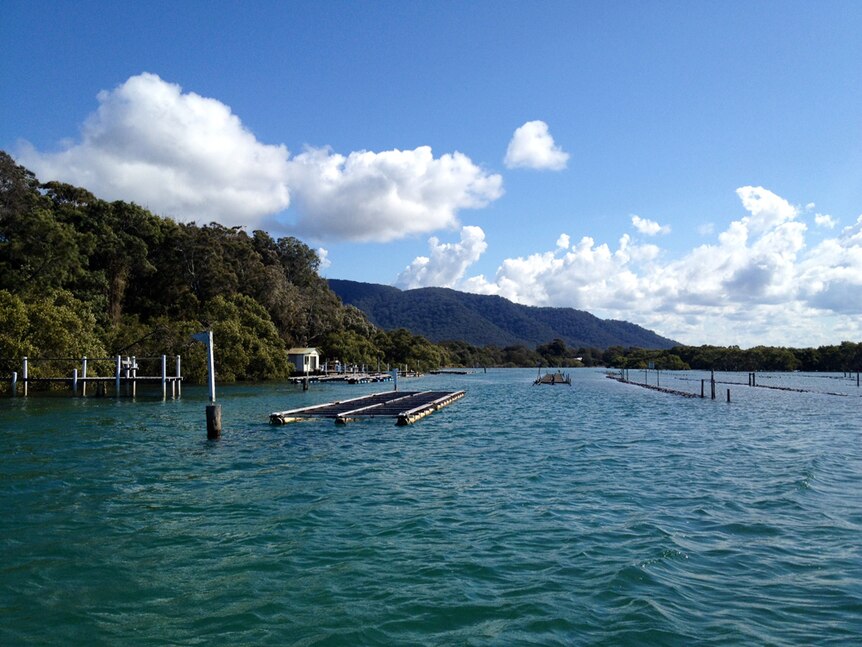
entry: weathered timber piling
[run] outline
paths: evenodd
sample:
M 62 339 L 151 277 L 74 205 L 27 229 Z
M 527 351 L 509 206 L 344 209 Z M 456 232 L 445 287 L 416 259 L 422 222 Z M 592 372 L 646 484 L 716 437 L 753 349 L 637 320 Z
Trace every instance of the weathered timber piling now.
M 700 397 L 703 398 L 705 397 L 705 379 L 701 379 L 701 390 Z
M 222 409 L 220 404 L 211 404 L 206 407 L 206 413 L 207 435 L 208 440 L 216 440 L 220 438 L 222 427 Z
M 727 402 L 730 403 L 731 401 L 730 389 L 728 387 L 727 392 Z
M 11 394 L 13 398 L 17 395 L 17 389 L 18 373 L 13 371 L 11 379 Z

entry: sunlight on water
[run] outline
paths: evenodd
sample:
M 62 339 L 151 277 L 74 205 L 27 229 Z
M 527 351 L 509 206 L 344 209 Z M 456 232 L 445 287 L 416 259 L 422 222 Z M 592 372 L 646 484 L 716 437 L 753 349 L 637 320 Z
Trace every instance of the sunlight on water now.
M 187 387 L 181 401 L 137 401 L 32 397 L 0 400 L 0 525 L 0 644 L 357 644 L 533 644 L 852 643 L 862 634 L 862 453 L 860 393 L 854 381 L 835 376 L 788 374 L 758 375 L 758 388 L 747 387 L 747 374 L 720 374 L 717 401 L 682 398 L 608 380 L 601 370 L 573 370 L 573 386 L 532 386 L 534 370 L 499 370 L 465 376 L 437 376 L 399 383 L 402 389 L 467 389 L 467 397 L 407 429 L 382 420 L 338 426 L 327 420 L 271 428 L 269 412 L 389 389 L 386 385 L 314 386 L 307 394 L 289 384 L 220 388 L 225 430 L 222 441 L 205 441 L 203 390 Z M 658 375 L 662 386 L 700 394 L 701 372 Z

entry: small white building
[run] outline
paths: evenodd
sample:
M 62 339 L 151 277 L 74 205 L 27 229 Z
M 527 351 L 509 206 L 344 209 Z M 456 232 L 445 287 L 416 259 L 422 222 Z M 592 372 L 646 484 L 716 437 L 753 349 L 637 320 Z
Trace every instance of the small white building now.
M 320 361 L 320 354 L 316 348 L 292 348 L 288 350 L 288 359 L 293 365 L 296 372 L 301 373 L 311 373 L 319 371 Z

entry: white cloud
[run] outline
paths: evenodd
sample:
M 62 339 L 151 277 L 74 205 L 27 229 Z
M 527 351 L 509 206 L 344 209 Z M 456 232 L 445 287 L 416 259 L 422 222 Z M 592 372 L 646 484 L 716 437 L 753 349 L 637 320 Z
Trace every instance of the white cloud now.
M 715 224 L 710 222 L 711 223 L 705 223 L 698 226 L 697 231 L 699 235 L 704 236 L 708 236 L 713 234 L 715 230 Z
M 565 249 L 569 247 L 570 243 L 570 236 L 564 233 L 559 236 L 559 237 L 556 243 L 557 249 Z
M 750 345 L 765 344 L 808 346 L 862 338 L 862 216 L 838 236 L 823 241 L 812 249 L 805 249 L 806 225 L 797 220 L 798 211 L 782 198 L 761 187 L 741 187 L 737 192 L 748 214 L 730 223 L 713 244 L 700 245 L 679 258 L 666 261 L 659 246 L 637 244 L 625 233 L 614 248 L 585 236 L 570 248 L 557 245 L 556 250 L 503 260 L 493 278 L 477 275 L 461 282 L 459 288 L 479 293 L 500 295 L 521 303 L 543 306 L 568 306 L 588 310 L 600 316 L 633 321 L 688 344 L 708 343 Z
M 83 124 L 81 141 L 55 153 L 41 153 L 26 144 L 17 158 L 44 181 L 57 180 L 85 187 L 100 197 L 111 200 L 120 199 L 137 202 L 160 214 L 208 222 L 215 220 L 227 225 L 255 225 L 261 217 L 282 210 L 289 205 L 289 191 L 285 179 L 289 151 L 284 147 L 261 144 L 227 106 L 216 100 L 182 92 L 180 86 L 166 82 L 153 74 L 145 73 L 131 78 L 113 90 L 98 93 L 99 107 Z
M 430 286 L 452 287 L 462 278 L 467 268 L 478 260 L 487 248 L 484 231 L 480 227 L 472 226 L 464 226 L 461 231 L 460 243 L 440 243 L 436 237 L 429 238 L 430 257 L 419 256 L 401 273 L 396 281 L 396 286 L 406 289 Z
M 502 195 L 502 177 L 487 173 L 462 153 L 445 154 L 435 159 L 430 147 L 423 146 L 414 150 L 374 152 L 362 151 L 343 156 L 326 149 L 310 148 L 290 161 L 288 177 L 299 215 L 296 224 L 297 232 L 316 238 L 364 241 L 388 241 L 414 234 L 424 233 L 458 226 L 457 211 L 467 208 L 481 208 Z
M 669 225 L 661 225 L 657 222 L 652 220 L 641 218 L 636 215 L 632 215 L 631 218 L 632 225 L 642 234 L 652 236 L 659 234 L 669 234 L 671 229 Z
M 565 168 L 570 155 L 556 145 L 545 122 L 537 120 L 528 122 L 516 129 L 508 146 L 504 162 L 507 168 L 515 168 L 522 167 L 543 170 L 561 170 Z
M 832 216 L 824 214 L 816 213 L 814 219 L 817 226 L 829 229 L 832 229 L 836 226 L 837 222 Z
M 134 201 L 160 214 L 183 220 L 216 221 L 229 226 L 242 225 L 311 236 L 319 240 L 388 241 L 409 235 L 457 227 L 460 209 L 481 208 L 502 195 L 502 178 L 475 165 L 466 155 L 456 152 L 435 157 L 429 147 L 377 152 L 363 151 L 340 155 L 326 148 L 309 148 L 291 159 L 286 146 L 261 144 L 224 103 L 188 92 L 147 72 L 130 79 L 113 90 L 98 93 L 99 107 L 84 123 L 80 143 L 67 144 L 59 153 L 42 153 L 25 143 L 17 159 L 44 181 L 59 180 L 85 187 L 101 198 Z M 294 202 L 286 220 L 280 213 Z
M 788 202 L 772 192 L 761 187 L 745 186 L 735 190 L 741 200 L 744 207 L 752 214 L 742 219 L 752 232 L 761 232 L 787 221 L 795 219 L 798 214 L 797 209 Z
M 319 269 L 324 270 L 331 266 L 331 262 L 328 257 L 329 253 L 327 249 L 321 247 L 316 250 L 317 255 L 319 259 Z

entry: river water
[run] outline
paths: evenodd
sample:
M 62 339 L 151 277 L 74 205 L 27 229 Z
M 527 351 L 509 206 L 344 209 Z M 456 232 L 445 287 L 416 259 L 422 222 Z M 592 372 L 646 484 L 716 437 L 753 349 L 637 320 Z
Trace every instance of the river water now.
M 758 384 L 808 389 L 804 392 L 747 387 L 747 374 L 720 374 L 719 399 L 687 399 L 608 380 L 602 370 L 573 370 L 573 386 L 532 386 L 536 370 L 503 370 L 398 380 L 400 390 L 466 389 L 467 397 L 408 428 L 381 420 L 336 425 L 329 420 L 270 427 L 269 412 L 391 389 L 391 385 L 313 385 L 308 392 L 287 384 L 220 387 L 225 429 L 221 441 L 206 441 L 204 389 L 185 387 L 182 400 L 40 397 L 0 399 L 0 644 L 175 645 L 421 645 L 859 644 L 862 634 L 862 396 L 854 381 L 835 375 L 758 375 Z M 703 373 L 660 374 L 661 385 L 699 393 Z M 631 371 L 631 380 L 657 377 Z

